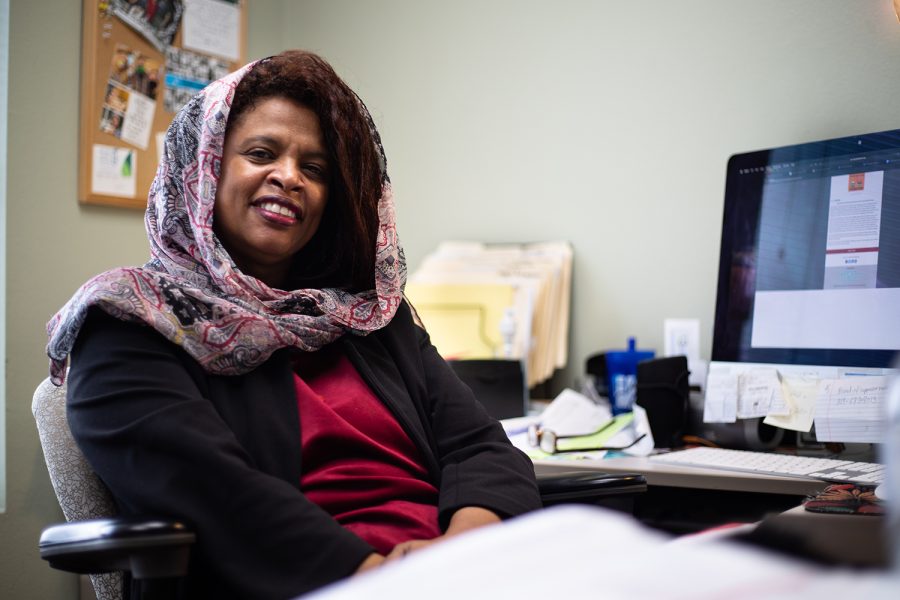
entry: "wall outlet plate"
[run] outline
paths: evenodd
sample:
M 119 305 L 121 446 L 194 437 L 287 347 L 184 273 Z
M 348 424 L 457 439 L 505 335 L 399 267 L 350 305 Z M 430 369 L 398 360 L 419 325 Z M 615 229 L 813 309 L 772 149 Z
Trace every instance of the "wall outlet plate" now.
M 664 356 L 675 356 L 684 355 L 690 360 L 700 360 L 700 319 L 664 319 Z

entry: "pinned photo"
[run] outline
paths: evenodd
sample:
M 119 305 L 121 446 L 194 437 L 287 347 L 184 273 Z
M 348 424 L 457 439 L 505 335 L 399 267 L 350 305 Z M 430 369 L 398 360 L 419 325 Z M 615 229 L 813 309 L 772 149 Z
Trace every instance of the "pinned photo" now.
M 128 105 L 129 93 L 128 89 L 111 82 L 108 84 L 103 106 L 123 114 L 126 110 Z
M 175 113 L 183 106 L 196 94 L 212 81 L 219 79 L 231 72 L 228 63 L 224 61 L 192 52 L 173 48 L 169 48 L 166 52 L 166 65 L 165 88 L 163 103 L 164 109 L 168 112 Z
M 144 37 L 161 52 L 170 46 L 179 26 L 183 11 L 182 0 L 109 0 L 109 11 Z
M 118 44 L 113 54 L 111 65 L 110 80 L 121 85 L 144 95 L 151 99 L 156 99 L 160 78 L 160 62 L 137 51 L 132 50 L 126 45 Z
M 114 51 L 101 115 L 100 130 L 106 132 L 143 149 L 147 148 L 152 127 L 160 79 L 160 62 L 137 51 L 133 51 L 127 45 L 119 44 Z
M 110 109 L 109 107 L 104 107 L 102 114 L 100 126 L 101 131 L 113 135 L 117 137 L 121 137 L 122 130 L 122 126 L 124 118 L 123 114 Z

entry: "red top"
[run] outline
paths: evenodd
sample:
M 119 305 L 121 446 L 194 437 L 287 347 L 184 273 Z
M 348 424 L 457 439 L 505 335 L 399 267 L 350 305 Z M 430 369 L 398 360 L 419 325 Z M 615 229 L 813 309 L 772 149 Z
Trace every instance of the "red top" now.
M 381 554 L 387 554 L 397 543 L 415 539 L 432 539 L 440 535 L 437 512 L 438 491 L 429 481 L 422 455 L 387 407 L 377 398 L 346 357 L 334 349 L 327 349 L 304 355 L 296 365 L 295 384 L 301 423 L 303 473 L 301 477 L 301 491 L 313 502 L 329 513 L 343 526 L 369 543 Z

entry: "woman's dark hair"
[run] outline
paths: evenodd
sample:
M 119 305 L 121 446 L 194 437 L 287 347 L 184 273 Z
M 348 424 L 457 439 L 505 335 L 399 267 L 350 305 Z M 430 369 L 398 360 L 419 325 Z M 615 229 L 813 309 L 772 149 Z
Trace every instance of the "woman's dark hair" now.
M 379 222 L 377 208 L 385 179 L 384 160 L 377 135 L 368 112 L 358 97 L 323 59 L 310 52 L 291 50 L 259 62 L 245 75 L 236 88 L 229 116 L 229 125 L 234 123 L 263 100 L 274 97 L 288 98 L 312 110 L 318 117 L 330 161 L 329 199 L 320 225 L 312 240 L 296 255 L 289 285 L 293 290 L 305 287 L 335 287 L 355 292 L 374 288 L 375 248 Z

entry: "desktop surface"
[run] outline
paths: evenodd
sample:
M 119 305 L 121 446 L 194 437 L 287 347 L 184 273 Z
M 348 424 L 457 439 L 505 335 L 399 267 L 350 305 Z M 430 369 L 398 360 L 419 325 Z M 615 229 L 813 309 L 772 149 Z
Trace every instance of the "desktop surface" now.
M 648 485 L 647 492 L 635 498 L 633 516 L 646 525 L 677 535 L 693 533 L 724 525 L 739 523 L 755 523 L 772 514 L 778 514 L 799 506 L 806 497 L 820 492 L 827 486 L 827 482 L 797 477 L 787 477 L 658 463 L 646 457 L 619 457 L 599 460 L 537 460 L 534 465 L 536 473 L 543 474 L 581 469 L 612 473 L 638 473 L 644 475 Z
M 661 463 L 645 457 L 621 457 L 599 460 L 535 460 L 535 471 L 542 474 L 579 469 L 616 473 L 641 473 L 648 482 L 648 492 L 635 501 L 634 516 L 646 525 L 675 534 L 688 534 L 735 523 L 757 523 L 752 535 L 754 543 L 821 563 L 881 568 L 887 564 L 887 546 L 884 534 L 884 518 L 877 515 L 824 514 L 807 511 L 802 505 L 803 500 L 824 490 L 830 482 L 798 477 L 785 477 Z
M 822 562 L 860 567 L 870 567 L 883 568 L 889 566 L 889 552 L 885 527 L 885 519 L 881 516 L 866 516 L 855 514 L 830 514 L 809 512 L 802 505 L 781 513 L 769 516 L 760 523 L 755 532 L 756 538 L 768 538 L 775 545 L 793 544 L 799 551 L 807 554 Z
M 667 464 L 655 462 L 646 457 L 619 457 L 610 459 L 591 460 L 587 459 L 566 461 L 556 460 L 535 460 L 535 469 L 537 473 L 549 473 L 567 470 L 583 469 L 615 473 L 636 472 L 642 474 L 646 477 L 648 485 L 703 490 L 711 490 L 804 496 L 817 493 L 827 486 L 827 482 L 798 477 L 785 477 L 717 469 Z

